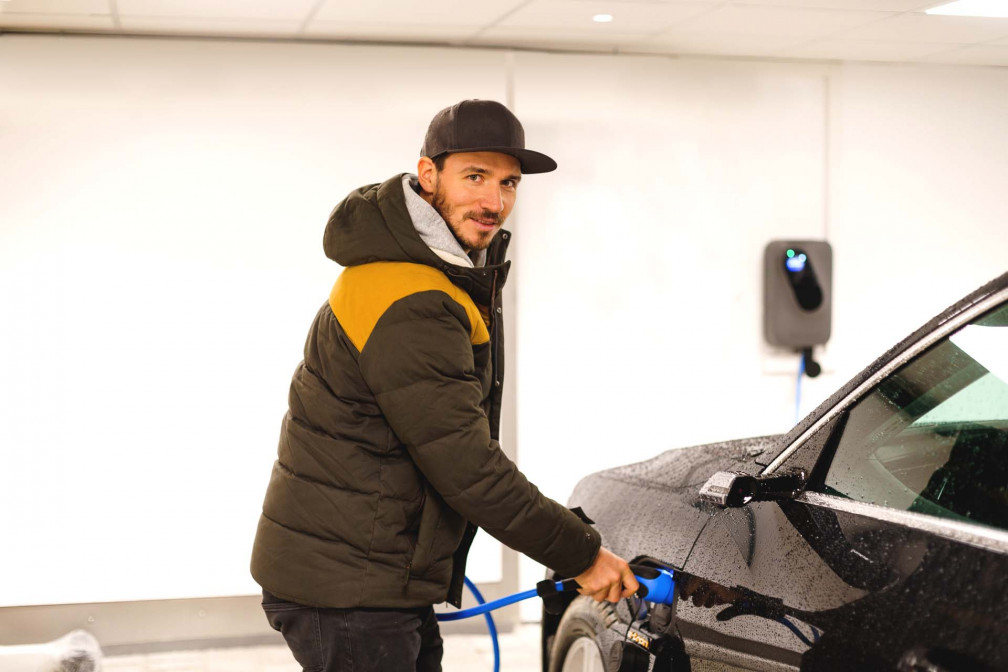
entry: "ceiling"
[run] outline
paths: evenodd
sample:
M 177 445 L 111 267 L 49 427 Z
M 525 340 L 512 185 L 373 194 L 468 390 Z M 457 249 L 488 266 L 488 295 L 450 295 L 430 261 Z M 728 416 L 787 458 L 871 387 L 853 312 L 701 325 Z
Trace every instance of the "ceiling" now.
M 736 56 L 782 59 L 879 61 L 1008 66 L 1008 19 L 925 15 L 923 10 L 942 4 L 947 0 L 499 0 L 487 3 L 468 0 L 0 0 L 0 31 L 261 38 L 289 40 L 321 40 L 516 48 L 607 53 Z M 596 23 L 591 17 L 603 13 L 612 15 L 612 22 Z

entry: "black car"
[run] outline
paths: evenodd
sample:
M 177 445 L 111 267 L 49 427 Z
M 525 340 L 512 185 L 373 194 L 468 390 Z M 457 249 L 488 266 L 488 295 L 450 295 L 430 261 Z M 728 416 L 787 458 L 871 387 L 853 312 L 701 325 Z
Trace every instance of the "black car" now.
M 593 474 L 580 482 L 569 501 L 594 520 L 607 547 L 633 563 L 672 570 L 677 582 L 673 605 L 648 603 L 646 596 L 609 605 L 581 596 L 552 598 L 543 615 L 543 669 L 552 672 L 635 672 L 673 670 L 1008 670 L 1008 272 L 946 310 L 874 362 L 786 434 L 667 451 L 650 460 Z

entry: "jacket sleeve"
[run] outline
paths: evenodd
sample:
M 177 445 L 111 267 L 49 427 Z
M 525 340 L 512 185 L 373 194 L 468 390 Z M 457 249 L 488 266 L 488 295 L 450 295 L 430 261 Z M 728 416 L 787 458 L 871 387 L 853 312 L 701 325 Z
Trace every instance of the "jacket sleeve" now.
M 541 493 L 491 439 L 488 419 L 481 408 L 482 388 L 474 366 L 469 320 L 464 309 L 443 292 L 429 291 L 408 296 L 392 305 L 378 321 L 359 357 L 360 369 L 392 431 L 405 446 L 421 472 L 449 506 L 505 544 L 564 575 L 573 577 L 588 568 L 600 548 L 600 535 L 569 510 Z

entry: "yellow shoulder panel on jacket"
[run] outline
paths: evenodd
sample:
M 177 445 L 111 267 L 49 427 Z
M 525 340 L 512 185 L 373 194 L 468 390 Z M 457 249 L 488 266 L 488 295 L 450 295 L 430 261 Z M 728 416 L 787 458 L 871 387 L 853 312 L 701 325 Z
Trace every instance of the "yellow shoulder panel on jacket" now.
M 386 310 L 395 302 L 410 295 L 425 291 L 442 291 L 465 309 L 471 326 L 470 338 L 473 345 L 489 342 L 489 333 L 477 307 L 468 294 L 453 284 L 443 273 L 432 267 L 420 264 L 401 262 L 375 262 L 368 264 L 345 268 L 336 281 L 330 295 L 329 304 L 344 331 L 359 351 L 362 351 L 373 329 Z

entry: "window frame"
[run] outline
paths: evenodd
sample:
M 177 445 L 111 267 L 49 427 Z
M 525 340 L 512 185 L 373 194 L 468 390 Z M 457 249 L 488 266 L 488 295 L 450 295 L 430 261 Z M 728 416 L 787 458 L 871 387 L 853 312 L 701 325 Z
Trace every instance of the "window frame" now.
M 810 480 L 825 473 L 832 461 L 837 445 L 836 437 L 831 435 L 846 424 L 846 414 L 885 379 L 933 346 L 982 315 L 1008 302 L 1008 287 L 985 297 L 939 325 L 903 351 L 892 358 L 824 413 L 809 427 L 771 461 L 759 474 L 766 475 L 795 466 L 796 458 L 804 462 L 811 457 L 800 449 L 810 443 L 818 443 Z M 957 541 L 1003 553 L 1008 553 L 1008 532 L 977 523 L 942 518 L 919 512 L 901 510 L 818 492 L 804 491 L 795 501 L 864 516 L 921 530 Z

